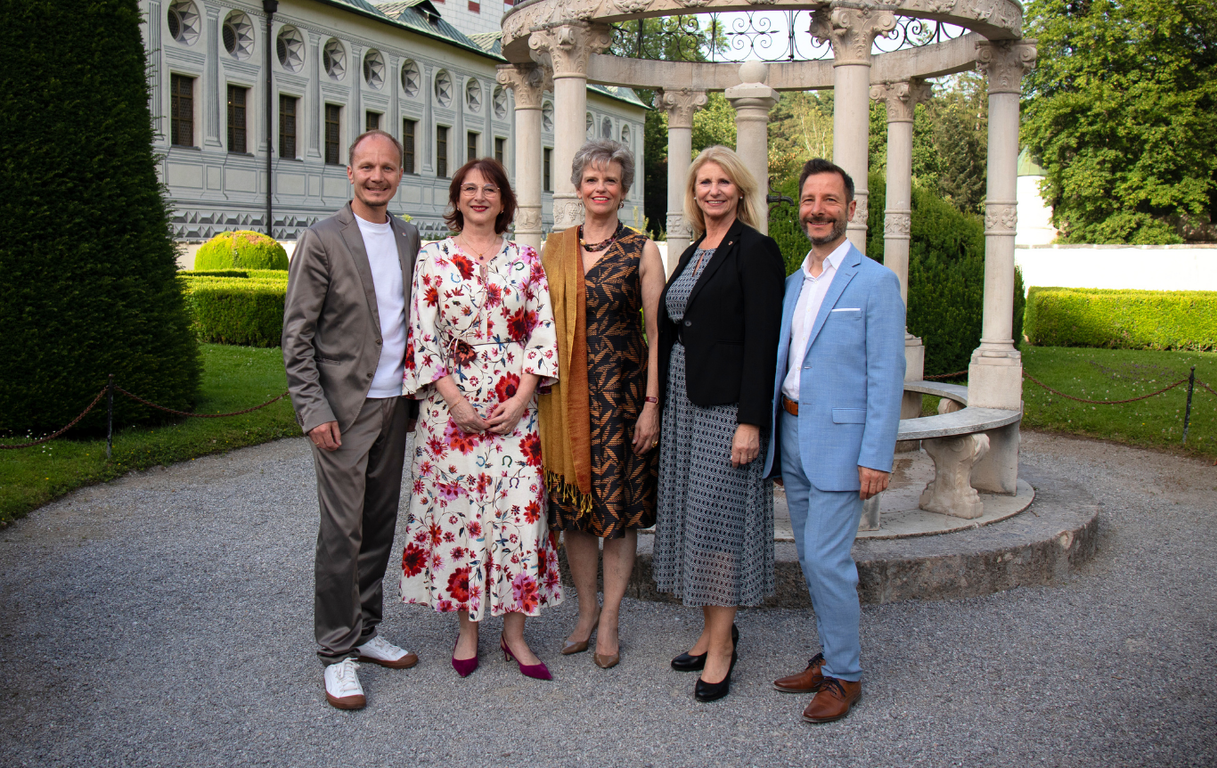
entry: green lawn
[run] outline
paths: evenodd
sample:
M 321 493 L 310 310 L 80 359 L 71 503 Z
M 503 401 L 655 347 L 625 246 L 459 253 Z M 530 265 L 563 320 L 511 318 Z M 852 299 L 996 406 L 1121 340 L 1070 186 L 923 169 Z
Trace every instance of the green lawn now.
M 300 434 L 287 398 L 247 415 L 218 419 L 186 419 L 163 427 L 124 429 L 115 435 L 113 461 L 106 463 L 104 439 L 58 439 L 34 448 L 6 451 L 0 457 L 0 526 L 57 497 L 84 485 L 111 480 L 126 473 Z M 1148 400 L 1119 405 L 1087 405 L 1056 396 L 1025 379 L 1023 388 L 1026 412 L 1023 424 L 1030 428 L 1084 435 L 1129 444 L 1217 458 L 1217 398 L 1197 384 L 1187 446 L 1181 444 L 1186 385 Z M 1187 376 L 1189 368 L 1195 364 L 1197 379 L 1217 388 L 1217 354 L 1023 346 L 1022 353 L 1026 373 L 1071 396 L 1097 400 L 1117 400 L 1147 394 Z M 280 350 L 203 344 L 204 378 L 198 413 L 218 413 L 244 409 L 278 396 L 286 387 Z M 937 404 L 926 397 L 928 411 Z M 0 442 L 14 444 L 24 440 L 7 439 Z
M 287 398 L 250 414 L 220 419 L 188 418 L 162 427 L 125 429 L 115 433 L 112 462 L 105 461 L 105 439 L 71 439 L 71 434 L 36 447 L 0 453 L 0 526 L 78 487 L 113 479 L 131 471 L 188 460 L 196 457 L 301 434 Z M 262 403 L 283 393 L 286 387 L 281 350 L 203 344 L 204 374 L 197 413 L 220 413 L 240 410 Z M 25 442 L 25 438 L 0 440 L 4 445 Z
M 1023 394 L 1026 410 L 1023 425 L 1030 428 L 1079 434 L 1134 445 L 1160 448 L 1217 458 L 1217 397 L 1200 386 L 1201 380 L 1217 390 L 1217 353 L 1037 347 L 1022 346 L 1024 372 L 1069 396 L 1095 400 L 1120 400 L 1149 394 L 1188 376 L 1191 366 L 1195 366 L 1197 379 L 1186 448 L 1181 443 L 1187 392 L 1186 383 L 1164 394 L 1133 403 L 1110 405 L 1080 403 L 1052 394 L 1024 378 Z

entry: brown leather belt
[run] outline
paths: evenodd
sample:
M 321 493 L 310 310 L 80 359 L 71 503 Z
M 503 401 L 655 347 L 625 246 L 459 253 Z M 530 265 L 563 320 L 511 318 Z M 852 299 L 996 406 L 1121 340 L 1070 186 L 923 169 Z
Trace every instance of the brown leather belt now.
M 784 395 L 781 395 L 781 403 L 784 410 L 792 416 L 798 416 L 798 403 L 790 399 Z

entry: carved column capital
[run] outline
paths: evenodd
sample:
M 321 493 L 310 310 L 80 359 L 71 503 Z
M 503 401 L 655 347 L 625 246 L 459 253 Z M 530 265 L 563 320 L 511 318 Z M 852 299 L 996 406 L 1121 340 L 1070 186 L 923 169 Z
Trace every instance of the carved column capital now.
M 809 31 L 818 44 L 831 43 L 834 57 L 834 67 L 848 64 L 870 66 L 872 44 L 877 36 L 886 34 L 896 27 L 895 15 L 888 10 L 825 7 L 813 12 Z
M 655 92 L 654 106 L 667 111 L 669 128 L 691 128 L 693 123 L 693 115 L 708 103 L 708 98 L 705 90 L 695 90 L 690 88 L 673 89 L 660 89 Z
M 1032 39 L 1022 40 L 985 41 L 976 43 L 977 57 L 976 55 L 977 68 L 985 74 L 988 79 L 988 91 L 990 95 L 997 93 L 1021 94 L 1021 79 L 1034 67 L 1037 57 L 1036 40 Z
M 686 220 L 682 212 L 668 211 L 666 217 L 666 230 L 668 239 L 689 239 L 692 233 L 690 225 Z M 669 258 L 678 258 L 679 254 L 674 255 L 670 254 Z
M 534 61 L 550 69 L 555 79 L 570 77 L 585 78 L 590 54 L 602 51 L 608 48 L 611 42 L 611 32 L 607 26 L 577 23 L 557 26 L 533 31 L 529 37 L 530 54 Z
M 1014 235 L 1017 227 L 1017 203 L 986 203 L 985 224 L 985 235 Z
M 582 202 L 577 199 L 571 199 L 561 200 L 555 199 L 553 206 L 554 223 L 553 227 L 554 231 L 561 231 L 584 222 L 584 210 Z
M 885 211 L 884 234 L 885 238 L 896 238 L 909 239 L 911 234 L 911 211 Z
M 540 234 L 542 231 L 542 210 L 540 206 L 522 206 L 517 209 L 515 220 L 515 227 L 517 235 L 528 234 Z
M 506 64 L 498 66 L 496 79 L 498 83 L 512 90 L 515 100 L 516 109 L 541 109 L 543 94 L 552 88 L 552 81 L 546 68 L 536 65 L 520 65 Z
M 870 96 L 871 100 L 885 102 L 888 122 L 912 122 L 914 118 L 915 106 L 928 100 L 932 95 L 932 86 L 918 77 L 905 81 L 889 82 L 877 84 L 871 87 Z
M 855 195 L 856 207 L 854 215 L 849 221 L 850 228 L 859 229 L 865 229 L 867 225 L 869 215 L 868 206 L 868 191 L 856 190 Z

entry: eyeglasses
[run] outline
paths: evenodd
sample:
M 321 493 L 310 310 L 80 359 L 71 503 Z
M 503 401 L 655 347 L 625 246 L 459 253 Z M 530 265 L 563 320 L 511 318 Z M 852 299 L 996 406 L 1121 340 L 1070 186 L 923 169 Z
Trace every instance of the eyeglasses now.
M 476 184 L 462 184 L 459 191 L 466 196 L 475 196 L 479 189 L 483 192 L 485 197 L 494 197 L 499 194 L 499 190 L 496 186 L 490 185 L 486 185 L 479 188 Z

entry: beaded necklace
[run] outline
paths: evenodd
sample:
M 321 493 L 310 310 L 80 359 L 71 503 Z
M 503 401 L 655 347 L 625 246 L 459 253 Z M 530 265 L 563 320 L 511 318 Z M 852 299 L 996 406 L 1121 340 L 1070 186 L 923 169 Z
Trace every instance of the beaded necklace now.
M 605 240 L 598 243 L 589 244 L 584 241 L 583 226 L 579 224 L 578 231 L 579 243 L 584 250 L 590 253 L 595 253 L 607 249 L 619 236 L 624 228 L 623 224 L 619 222 L 617 227 L 613 234 Z

